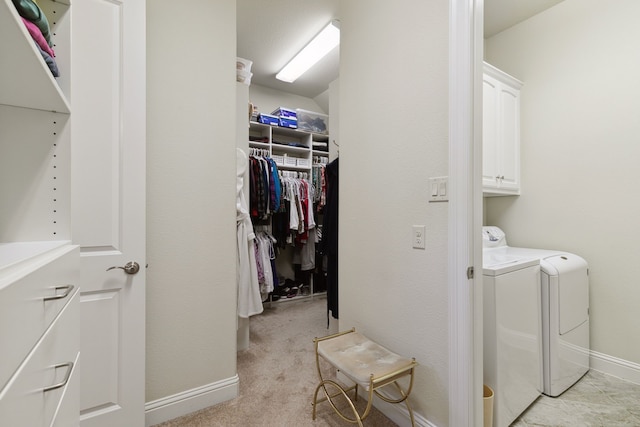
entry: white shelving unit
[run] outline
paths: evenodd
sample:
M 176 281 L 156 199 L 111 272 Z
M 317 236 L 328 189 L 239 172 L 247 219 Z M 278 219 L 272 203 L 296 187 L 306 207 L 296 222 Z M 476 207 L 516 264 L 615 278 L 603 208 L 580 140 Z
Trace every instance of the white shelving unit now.
M 60 77 L 54 78 L 23 23 L 11 0 L 0 0 L 0 55 L 3 59 L 0 69 L 0 215 L 0 345 L 7 350 L 0 353 L 0 420 L 9 425 L 77 425 L 79 416 L 78 397 L 79 378 L 75 368 L 79 353 L 78 289 L 79 263 L 79 249 L 71 244 L 70 209 L 70 46 L 70 2 L 63 0 L 38 0 L 38 5 L 46 16 L 50 26 Z
M 263 150 L 276 162 L 279 171 L 289 171 L 306 173 L 306 179 L 311 180 L 312 167 L 314 158 L 324 158 L 328 160 L 329 154 L 328 149 L 329 135 L 275 126 L 250 121 L 249 128 L 249 147 Z M 325 295 L 325 292 L 314 292 L 313 274 L 310 274 L 310 294 L 287 298 L 283 297 L 278 300 L 268 303 L 276 303 L 290 301 L 296 301 Z M 313 142 L 327 144 L 327 151 L 313 149 Z
M 3 59 L 3 65 L 0 70 L 0 196 L 3 202 L 0 206 L 0 242 L 6 245 L 14 242 L 62 240 L 70 240 L 69 212 L 70 208 L 70 107 L 69 96 L 70 4 L 61 1 L 42 0 L 37 3 L 49 19 L 56 58 L 61 77 L 55 80 L 23 24 L 21 19 L 10 0 L 0 0 L 0 54 Z M 0 257 L 0 269 L 4 263 Z
M 250 139 L 249 146 L 253 148 L 258 148 L 267 150 L 269 154 L 276 162 L 279 169 L 306 172 L 310 172 L 312 166 L 313 156 L 319 156 L 328 157 L 328 151 L 313 150 L 313 142 L 320 142 L 328 144 L 329 136 L 324 134 L 315 133 L 264 124 L 255 122 L 250 122 L 249 135 Z M 256 138 L 264 138 L 268 142 L 258 142 L 251 139 Z M 278 160 L 282 158 L 282 162 Z

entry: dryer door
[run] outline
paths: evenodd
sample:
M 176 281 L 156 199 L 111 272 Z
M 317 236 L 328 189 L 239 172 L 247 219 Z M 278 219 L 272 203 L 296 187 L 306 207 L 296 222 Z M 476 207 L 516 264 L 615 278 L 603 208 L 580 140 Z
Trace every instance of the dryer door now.
M 588 320 L 589 316 L 589 286 L 587 270 L 588 266 L 585 260 L 576 255 L 568 254 L 564 254 L 545 258 L 545 260 L 551 264 L 557 269 L 558 275 L 558 290 L 550 289 L 550 295 L 556 294 L 558 298 L 558 303 L 559 335 L 567 333 Z

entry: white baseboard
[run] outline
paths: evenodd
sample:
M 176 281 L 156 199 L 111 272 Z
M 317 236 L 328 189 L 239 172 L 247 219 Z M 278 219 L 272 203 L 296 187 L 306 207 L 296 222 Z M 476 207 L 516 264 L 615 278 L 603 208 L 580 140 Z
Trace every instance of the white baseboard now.
M 604 354 L 593 351 L 590 352 L 590 368 L 603 373 L 610 375 L 638 384 L 640 384 L 640 364 L 635 363 Z
M 374 397 L 374 406 L 387 417 L 399 426 L 402 427 L 406 426 L 411 427 L 409 412 L 404 403 L 398 404 L 391 404 L 376 397 Z M 436 425 L 431 423 L 414 409 L 413 412 L 414 416 L 415 426 L 420 427 L 437 427 Z M 367 394 L 361 394 L 364 396 Z
M 149 402 L 145 404 L 145 426 L 149 427 L 226 401 L 236 398 L 239 392 L 239 378 L 237 374 L 233 377 L 229 378 L 169 396 L 153 401 Z
M 373 406 L 381 412 L 400 427 L 411 427 L 409 411 L 404 403 L 398 404 L 392 404 L 374 396 Z M 433 424 L 412 408 L 416 427 L 438 427 L 434 424 Z M 344 384 L 352 384 L 354 383 L 341 373 L 343 372 L 337 372 L 337 379 Z M 363 390 L 360 386 L 358 395 L 366 399 L 368 397 L 368 393 Z

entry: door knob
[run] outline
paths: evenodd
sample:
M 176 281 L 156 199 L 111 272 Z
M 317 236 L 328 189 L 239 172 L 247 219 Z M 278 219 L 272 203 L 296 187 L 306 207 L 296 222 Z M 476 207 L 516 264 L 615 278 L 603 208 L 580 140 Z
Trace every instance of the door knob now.
M 113 269 L 122 269 L 128 274 L 132 274 L 130 275 L 137 274 L 140 269 L 140 265 L 136 262 L 132 261 L 127 263 L 123 266 L 112 266 L 105 271 L 109 271 Z

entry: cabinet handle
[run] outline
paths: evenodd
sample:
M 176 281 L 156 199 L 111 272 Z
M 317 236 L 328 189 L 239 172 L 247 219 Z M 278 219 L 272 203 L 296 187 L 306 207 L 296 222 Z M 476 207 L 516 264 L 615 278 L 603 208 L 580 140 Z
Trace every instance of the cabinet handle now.
M 46 392 L 54 390 L 65 386 L 68 382 L 74 366 L 74 362 L 69 362 L 60 364 L 54 366 L 55 369 L 63 367 L 67 367 L 67 371 L 63 380 L 59 383 L 48 386 L 43 389 L 43 392 Z
M 55 289 L 56 295 L 52 296 L 44 297 L 44 301 L 46 301 L 62 299 L 66 298 L 72 291 L 74 289 L 74 285 L 66 285 L 62 286 L 59 286 L 55 287 Z M 57 295 L 57 291 L 64 289 L 65 291 L 63 294 Z

